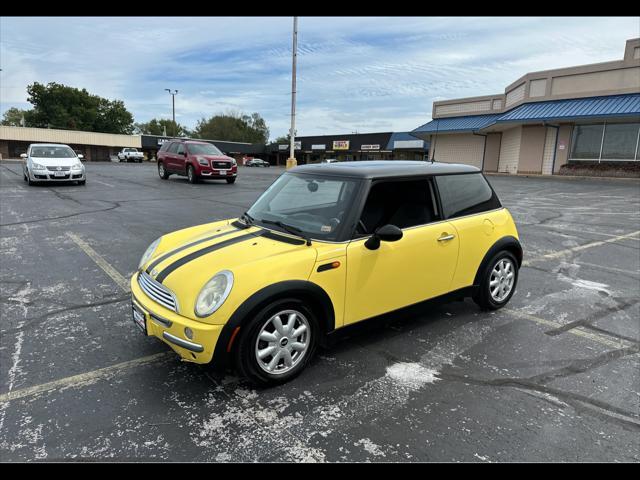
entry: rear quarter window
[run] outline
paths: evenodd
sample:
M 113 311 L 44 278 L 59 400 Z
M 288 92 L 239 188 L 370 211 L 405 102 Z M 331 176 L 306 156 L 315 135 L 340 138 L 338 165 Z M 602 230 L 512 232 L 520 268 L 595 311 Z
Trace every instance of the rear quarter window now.
M 442 175 L 436 177 L 436 181 L 439 192 L 445 218 L 452 218 L 479 213 L 500 208 L 501 204 L 496 195 L 484 177 L 481 173 L 472 173 L 470 174 Z

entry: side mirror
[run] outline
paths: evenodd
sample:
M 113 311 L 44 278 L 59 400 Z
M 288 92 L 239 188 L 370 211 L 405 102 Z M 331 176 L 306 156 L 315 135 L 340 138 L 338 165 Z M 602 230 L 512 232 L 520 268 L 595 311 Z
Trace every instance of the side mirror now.
M 183 156 L 187 157 L 188 154 L 187 151 L 183 151 L 182 154 Z
M 27 154 L 26 153 L 22 153 L 21 155 L 20 153 L 20 158 L 26 159 L 27 158 Z
M 84 155 L 83 154 L 79 154 L 76 156 L 80 159 L 83 159 L 84 157 Z
M 379 248 L 381 241 L 394 242 L 399 240 L 403 237 L 403 233 L 401 229 L 394 225 L 388 224 L 377 229 L 373 235 L 365 242 L 365 247 L 371 250 L 375 250 Z

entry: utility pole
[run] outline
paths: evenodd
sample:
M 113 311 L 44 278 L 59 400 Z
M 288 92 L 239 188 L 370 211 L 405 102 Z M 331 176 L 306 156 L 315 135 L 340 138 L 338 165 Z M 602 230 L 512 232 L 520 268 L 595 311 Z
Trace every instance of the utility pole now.
M 296 94 L 296 71 L 297 49 L 297 17 L 294 15 L 293 26 L 293 35 L 292 58 L 292 92 L 291 115 L 290 142 L 290 157 L 287 161 L 287 168 L 293 168 L 297 163 L 295 156 L 295 116 Z
M 175 137 L 177 133 L 176 130 L 177 128 L 175 118 L 175 96 L 178 92 L 177 88 L 174 93 L 173 91 L 172 93 L 171 89 L 165 89 L 165 91 L 169 92 L 172 96 L 172 101 L 173 121 L 173 136 Z

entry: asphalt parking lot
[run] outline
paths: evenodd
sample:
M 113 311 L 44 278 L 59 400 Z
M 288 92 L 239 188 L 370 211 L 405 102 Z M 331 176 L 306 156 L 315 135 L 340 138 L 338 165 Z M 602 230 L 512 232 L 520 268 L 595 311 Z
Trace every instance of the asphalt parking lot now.
M 628 181 L 488 177 L 517 222 L 526 257 L 517 291 L 507 309 L 484 314 L 470 301 L 437 306 L 420 317 L 399 318 L 340 341 L 318 355 L 302 375 L 284 386 L 257 391 L 235 376 L 215 374 L 207 367 L 183 363 L 161 342 L 141 335 L 131 320 L 127 283 L 147 245 L 167 231 L 240 215 L 283 170 L 241 168 L 235 185 L 215 181 L 190 186 L 184 178 L 159 179 L 153 164 L 87 163 L 88 184 L 26 187 L 18 163 L 0 163 L 0 461 L 48 460 L 291 461 L 639 461 L 640 453 L 640 184 Z

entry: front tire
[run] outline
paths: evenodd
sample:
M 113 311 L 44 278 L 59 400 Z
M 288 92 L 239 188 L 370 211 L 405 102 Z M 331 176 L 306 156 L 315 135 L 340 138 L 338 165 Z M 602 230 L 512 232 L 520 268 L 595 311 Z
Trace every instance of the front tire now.
M 79 181 L 76 183 L 80 186 L 82 186 L 86 185 L 86 179 L 84 180 Z
M 510 252 L 505 250 L 496 254 L 487 265 L 481 275 L 481 281 L 477 292 L 473 297 L 474 302 L 484 310 L 496 310 L 505 306 L 514 294 L 516 288 L 518 277 L 518 263 L 514 255 Z
M 269 304 L 249 320 L 240 330 L 241 334 L 235 353 L 235 363 L 239 373 L 257 386 L 271 386 L 285 383 L 300 374 L 310 361 L 315 351 L 320 330 L 315 315 L 302 301 L 290 298 L 277 300 Z
M 166 169 L 163 163 L 159 161 L 158 166 L 158 173 L 161 179 L 166 180 L 169 178 L 169 174 Z
M 187 176 L 189 183 L 193 184 L 197 183 L 197 175 L 196 175 L 194 167 L 192 165 L 188 165 L 187 170 Z

